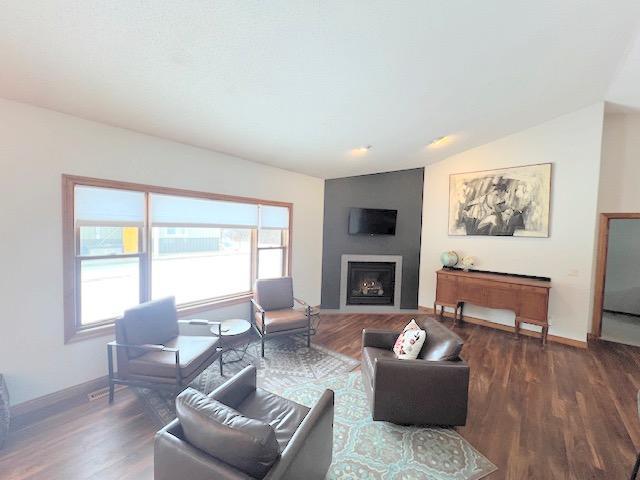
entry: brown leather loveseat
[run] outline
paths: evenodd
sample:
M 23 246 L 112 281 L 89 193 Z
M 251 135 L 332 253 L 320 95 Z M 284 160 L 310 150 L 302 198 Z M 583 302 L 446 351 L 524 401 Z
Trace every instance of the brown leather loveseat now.
M 154 460 L 155 480 L 250 480 L 254 479 L 313 480 L 324 479 L 332 460 L 334 394 L 328 389 L 311 409 L 256 387 L 256 368 L 249 366 L 207 396 L 192 389 L 187 389 L 179 395 L 176 401 L 177 418 L 157 433 L 155 441 Z
M 444 425 L 451 426 L 466 424 L 468 398 L 469 368 L 466 362 L 459 357 L 463 342 L 459 336 L 435 320 L 427 318 L 420 327 L 427 333 L 425 342 L 416 360 L 396 359 L 392 348 L 400 332 L 364 329 L 362 340 L 362 371 L 364 388 L 370 403 L 373 419 L 408 425 Z

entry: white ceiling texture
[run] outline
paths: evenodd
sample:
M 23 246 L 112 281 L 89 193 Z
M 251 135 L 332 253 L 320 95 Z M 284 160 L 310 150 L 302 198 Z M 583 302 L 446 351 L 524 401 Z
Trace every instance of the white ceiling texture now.
M 636 40 L 640 10 L 639 0 L 358 0 L 224 0 L 77 0 L 6 0 L 0 3 L 0 97 L 15 100 L 288 169 L 327 178 L 418 167 L 604 99 L 640 108 L 640 40 Z M 436 147 L 425 147 L 435 138 L 450 134 L 450 139 Z M 354 155 L 351 149 L 371 145 L 366 154 Z

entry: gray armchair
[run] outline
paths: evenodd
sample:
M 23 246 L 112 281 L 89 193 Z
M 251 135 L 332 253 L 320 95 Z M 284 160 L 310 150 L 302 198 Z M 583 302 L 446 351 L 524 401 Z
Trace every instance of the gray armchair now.
M 266 338 L 282 335 L 303 334 L 307 336 L 307 346 L 310 346 L 311 328 L 311 307 L 305 302 L 294 297 L 291 277 L 281 277 L 283 278 L 261 279 L 256 281 L 254 291 L 254 298 L 251 300 L 255 308 L 253 325 L 261 340 L 261 354 L 264 358 L 264 346 Z M 303 308 L 301 309 L 294 308 L 296 302 Z
M 221 375 L 223 370 L 221 350 L 219 344 L 220 335 L 210 336 L 184 335 L 180 333 L 180 325 L 194 325 L 217 326 L 220 333 L 220 322 L 211 322 L 204 320 L 178 320 L 174 297 L 170 297 L 141 304 L 128 310 L 115 322 L 116 340 L 107 344 L 109 383 L 109 403 L 113 402 L 116 384 L 132 385 L 150 388 L 162 387 L 171 389 L 178 392 L 185 388 L 191 381 L 218 358 Z M 117 358 L 117 371 L 114 370 L 114 351 Z
M 256 368 L 250 365 L 207 396 L 192 389 L 187 389 L 179 395 L 176 401 L 177 418 L 156 434 L 154 452 L 154 480 L 188 479 L 193 480 L 256 480 L 317 480 L 324 479 L 332 460 L 334 398 L 332 390 L 327 390 L 311 409 L 256 387 Z
M 469 367 L 466 362 L 459 357 L 463 342 L 459 336 L 433 319 L 426 319 L 421 326 L 427 333 L 425 342 L 416 360 L 396 359 L 392 348 L 400 332 L 364 329 L 362 340 L 362 371 L 364 388 L 369 400 L 373 419 L 400 424 L 433 425 L 462 425 L 466 423 L 468 399 Z

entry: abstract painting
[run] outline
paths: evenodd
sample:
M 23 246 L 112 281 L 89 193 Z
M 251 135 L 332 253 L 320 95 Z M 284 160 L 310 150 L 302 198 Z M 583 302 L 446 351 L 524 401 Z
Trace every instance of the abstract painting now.
M 519 236 L 524 237 L 549 237 L 550 192 L 551 188 L 551 163 L 457 174 L 450 175 L 449 206 L 449 235 Z

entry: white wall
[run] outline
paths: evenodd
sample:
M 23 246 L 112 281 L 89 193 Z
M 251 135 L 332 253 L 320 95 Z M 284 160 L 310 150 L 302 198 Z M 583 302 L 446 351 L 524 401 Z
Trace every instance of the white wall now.
M 605 115 L 604 119 L 602 149 L 602 160 L 599 190 L 599 211 L 604 213 L 623 212 L 640 212 L 640 192 L 638 186 L 638 179 L 640 179 L 640 113 L 631 114 L 615 113 Z
M 0 372 L 6 374 L 12 405 L 93 379 L 106 374 L 106 337 L 65 345 L 63 340 L 61 190 L 61 177 L 63 173 L 283 201 L 294 202 L 293 229 L 293 272 L 296 294 L 314 304 L 319 304 L 320 296 L 324 181 L 319 179 L 258 164 L 225 155 L 0 99 L 0 302 L 2 313 L 0 320 Z M 248 313 L 248 307 L 242 305 L 204 315 L 210 317 Z
M 435 271 L 440 268 L 439 257 L 441 252 L 451 250 L 476 257 L 478 269 L 552 277 L 552 287 L 550 302 L 550 334 L 584 341 L 589 328 L 592 303 L 592 274 L 603 116 L 603 104 L 599 103 L 490 143 L 427 166 L 425 180 L 419 303 L 424 306 L 432 306 L 435 295 Z M 449 174 L 547 162 L 553 162 L 552 178 L 550 238 L 461 237 L 447 235 Z M 514 313 L 468 306 L 464 312 L 469 315 L 513 326 Z

